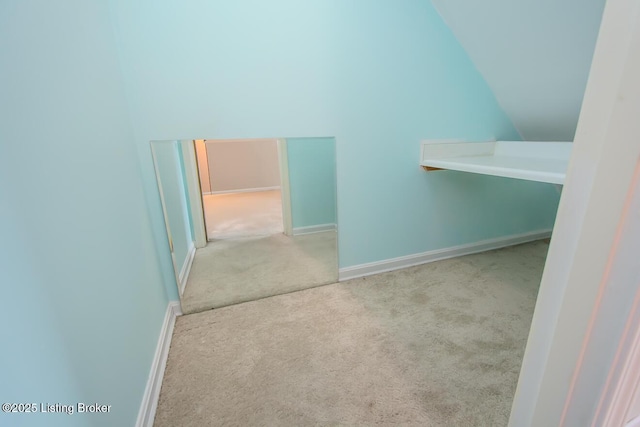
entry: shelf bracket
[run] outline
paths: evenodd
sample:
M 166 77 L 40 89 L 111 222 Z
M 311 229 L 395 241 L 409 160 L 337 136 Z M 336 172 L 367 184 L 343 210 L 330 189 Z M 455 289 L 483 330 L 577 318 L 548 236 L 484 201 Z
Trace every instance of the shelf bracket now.
M 426 166 L 422 166 L 423 169 L 428 172 L 432 171 L 445 170 L 447 170 L 446 169 L 434 167 Z

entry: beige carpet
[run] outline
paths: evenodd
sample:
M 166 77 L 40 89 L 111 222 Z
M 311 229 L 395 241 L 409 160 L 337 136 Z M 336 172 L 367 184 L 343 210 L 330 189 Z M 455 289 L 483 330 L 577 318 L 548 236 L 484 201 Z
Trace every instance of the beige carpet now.
M 156 416 L 155 426 L 261 426 L 356 425 L 477 426 L 506 426 L 548 246 L 543 241 L 530 244 L 439 262 L 182 317 L 177 320 Z
M 269 191 L 207 195 L 203 197 L 204 202 L 205 222 L 208 240 L 226 239 L 262 235 L 271 235 L 283 232 L 283 223 L 281 193 L 278 189 Z
M 337 251 L 336 232 L 331 231 L 290 237 L 282 234 L 262 237 L 226 240 L 211 242 L 204 248 L 197 250 L 181 303 L 183 312 L 187 314 L 304 289 L 337 281 Z

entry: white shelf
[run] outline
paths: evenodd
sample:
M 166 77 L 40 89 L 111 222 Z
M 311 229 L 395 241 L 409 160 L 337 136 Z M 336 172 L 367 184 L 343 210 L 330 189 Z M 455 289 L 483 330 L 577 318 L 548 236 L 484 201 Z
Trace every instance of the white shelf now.
M 496 141 L 486 142 L 466 142 L 435 140 L 422 141 L 421 161 L 420 165 L 428 169 L 444 169 L 519 179 L 558 184 L 563 184 L 572 146 L 571 142 Z

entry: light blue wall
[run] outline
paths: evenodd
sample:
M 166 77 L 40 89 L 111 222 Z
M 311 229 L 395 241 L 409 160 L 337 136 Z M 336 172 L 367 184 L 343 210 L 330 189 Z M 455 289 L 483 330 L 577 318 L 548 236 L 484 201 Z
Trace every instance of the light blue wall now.
M 187 257 L 193 241 L 188 209 L 188 201 L 185 189 L 185 178 L 180 146 L 178 141 L 154 141 L 152 144 L 156 162 L 156 170 L 160 181 L 165 202 L 165 208 L 173 242 L 174 254 L 176 265 L 176 273 L 180 272 Z
M 65 402 L 76 401 L 82 394 L 79 382 L 71 365 L 57 319 L 60 315 L 46 298 L 49 293 L 46 270 L 33 261 L 41 256 L 29 240 L 36 237 L 31 231 L 31 226 L 16 209 L 11 208 L 19 200 L 3 185 L 0 189 L 1 202 L 0 207 L 0 233 L 4 242 L 0 247 L 0 266 L 3 276 L 1 288 L 5 302 L 0 319 L 3 325 L 0 364 L 11 367 L 3 369 L 0 397 L 1 402 L 15 402 L 25 400 L 45 403 L 55 397 L 56 401 Z M 76 418 L 68 419 L 60 418 L 47 420 L 47 416 L 11 414 L 0 413 L 0 425 L 43 425 L 50 420 L 50 425 L 82 426 L 84 420 Z M 5 184 L 8 177 L 0 168 L 0 177 Z
M 292 219 L 293 227 L 295 228 L 336 223 L 336 177 L 335 140 L 331 138 L 287 138 L 287 149 L 290 186 Z
M 55 2 L 40 0 L 11 0 L 0 2 L 0 237 L 0 258 L 2 309 L 0 402 L 44 402 L 55 403 L 98 402 L 113 405 L 110 415 L 17 415 L 0 413 L 0 425 L 33 426 L 132 426 L 135 422 L 168 301 L 148 217 L 137 154 L 127 110 L 108 8 L 103 2 L 82 0 Z
M 603 11 L 605 0 L 554 0 L 550 1 L 530 0 L 432 0 L 440 13 L 489 85 L 498 101 L 526 140 L 573 140 Z
M 336 137 L 340 266 L 344 267 L 553 226 L 558 196 L 553 186 L 448 172 L 427 174 L 418 167 L 421 138 L 511 139 L 520 137 L 477 70 L 429 1 L 420 0 L 308 0 L 275 0 L 267 2 L 248 0 L 177 1 L 112 0 L 137 143 L 144 148 L 149 140 L 192 138 L 252 138 L 323 135 Z M 143 150 L 143 173 L 148 193 L 156 192 L 150 158 Z M 158 201 L 150 200 L 156 235 L 164 233 Z

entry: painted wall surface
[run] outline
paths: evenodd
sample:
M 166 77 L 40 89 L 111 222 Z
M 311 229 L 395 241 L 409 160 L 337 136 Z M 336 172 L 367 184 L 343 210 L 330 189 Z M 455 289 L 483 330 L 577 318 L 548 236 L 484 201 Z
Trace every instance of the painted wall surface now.
M 4 403 L 25 400 L 40 402 L 54 401 L 65 402 L 76 402 L 82 394 L 78 379 L 68 356 L 59 320 L 60 312 L 43 297 L 50 293 L 47 284 L 47 272 L 34 261 L 42 255 L 25 237 L 36 238 L 31 231 L 31 224 L 23 219 L 22 213 L 12 207 L 19 199 L 4 185 L 0 184 L 0 193 L 3 202 L 0 206 L 0 231 L 6 244 L 0 245 L 0 267 L 3 273 L 2 285 L 3 301 L 7 301 L 0 318 L 5 326 L 1 335 L 3 342 L 0 363 L 11 368 L 3 370 L 0 397 Z M 27 426 L 44 425 L 48 421 L 52 425 L 82 426 L 83 419 L 54 419 L 36 414 L 10 414 L 0 413 L 0 425 L 23 425 Z M 3 162 L 0 158 L 2 184 L 9 182 Z
M 210 193 L 211 189 L 206 151 L 204 140 L 195 140 L 195 144 L 196 154 L 201 190 L 204 194 Z
M 229 192 L 241 190 L 275 187 L 280 187 L 280 177 L 277 142 L 274 138 L 267 140 L 260 140 L 206 141 L 207 155 L 211 188 L 211 192 Z
M 153 141 L 152 144 L 155 156 L 157 174 L 162 186 L 162 193 L 164 198 L 167 220 L 173 242 L 174 256 L 176 264 L 176 271 L 180 272 L 188 255 L 190 249 L 193 244 L 193 235 L 191 229 L 188 208 L 188 202 L 186 193 L 183 166 L 180 147 L 178 141 Z
M 0 315 L 2 334 L 0 402 L 60 403 L 99 402 L 113 406 L 109 414 L 0 414 L 0 426 L 131 426 L 135 423 L 168 301 L 147 210 L 134 137 L 129 120 L 108 7 L 104 2 L 73 0 L 60 3 L 41 0 L 0 1 L 0 182 L 0 265 L 3 308 Z
M 295 228 L 329 224 L 336 224 L 336 181 L 335 140 L 331 138 L 287 138 L 287 149 L 290 185 L 292 219 L 293 227 Z
M 500 0 L 431 0 L 489 85 L 501 106 L 526 140 L 573 140 L 604 6 L 606 0 L 522 0 L 518 1 Z
M 519 139 L 516 131 L 471 61 L 429 1 L 417 0 L 384 1 L 380 0 L 275 0 L 267 3 L 247 0 L 216 0 L 205 2 L 111 0 L 138 145 L 144 146 L 152 139 L 215 138 L 313 137 L 320 135 L 336 137 L 340 266 L 344 267 L 551 227 L 559 198 L 552 185 L 451 172 L 426 174 L 418 165 L 421 138 Z M 140 150 L 147 190 L 155 193 L 155 184 L 149 156 Z M 163 233 L 158 202 L 149 202 L 157 234 Z

